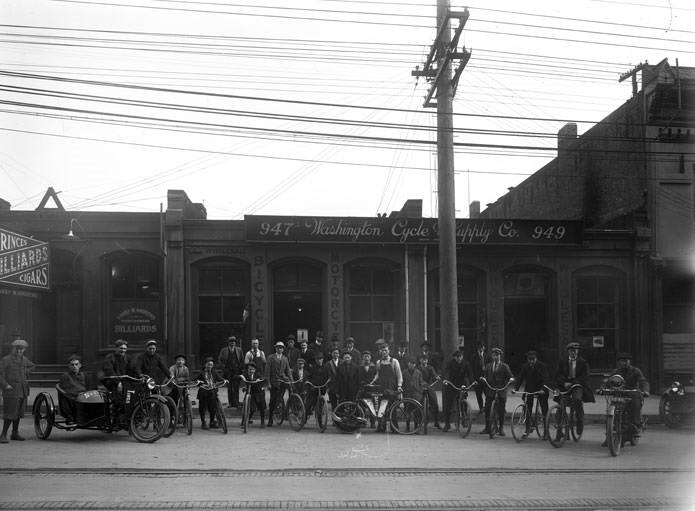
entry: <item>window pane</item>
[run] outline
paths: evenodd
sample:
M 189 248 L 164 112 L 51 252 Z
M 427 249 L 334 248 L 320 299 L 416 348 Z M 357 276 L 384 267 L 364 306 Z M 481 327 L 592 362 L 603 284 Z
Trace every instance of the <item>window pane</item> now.
M 462 279 L 458 287 L 458 298 L 459 302 L 477 302 L 477 281 L 472 278 L 466 278 Z
M 616 284 L 614 280 L 604 279 L 598 279 L 597 290 L 597 301 L 601 303 L 614 303 L 616 300 Z
M 612 305 L 607 305 L 603 304 L 597 306 L 598 320 L 597 326 L 604 328 L 615 328 L 615 307 Z
M 580 303 L 588 303 L 595 302 L 597 297 L 595 279 L 582 278 L 576 280 L 577 290 L 577 301 Z
M 371 290 L 370 281 L 370 275 L 368 270 L 361 268 L 352 268 L 350 271 L 350 277 L 349 294 L 369 294 Z
M 215 296 L 201 296 L 199 299 L 199 322 L 217 322 L 222 321 L 222 311 L 221 304 L 222 298 Z
M 477 305 L 471 305 L 459 304 L 458 310 L 459 318 L 459 330 L 462 328 L 477 328 Z
M 275 280 L 276 290 L 280 291 L 283 290 L 293 290 L 298 288 L 297 274 L 295 266 L 286 266 L 278 268 L 275 272 Z
M 394 317 L 394 301 L 392 296 L 385 297 L 381 296 L 373 296 L 373 309 L 372 318 L 381 321 L 393 321 Z
M 243 294 L 244 290 L 243 281 L 243 272 L 239 270 L 234 270 L 228 269 L 222 271 L 222 291 L 226 294 Z
M 222 313 L 223 315 L 222 320 L 228 322 L 238 322 L 242 321 L 242 316 L 246 301 L 245 296 L 227 296 L 223 298 L 223 309 Z
M 374 270 L 373 273 L 374 277 L 373 281 L 374 283 L 373 292 L 376 294 L 393 294 L 393 272 L 386 270 Z
M 111 263 L 111 281 L 112 297 L 116 299 L 156 299 L 159 295 L 159 261 L 142 255 L 132 255 L 119 258 Z
M 367 321 L 371 319 L 370 312 L 370 300 L 363 297 L 349 297 L 350 307 L 350 314 L 351 320 L 356 321 Z
M 310 266 L 300 266 L 299 268 L 300 276 L 299 280 L 303 290 L 316 291 L 321 291 L 321 269 Z
M 597 322 L 598 320 L 597 315 L 596 306 L 592 304 L 577 304 L 577 324 L 579 328 L 593 328 L 597 326 Z

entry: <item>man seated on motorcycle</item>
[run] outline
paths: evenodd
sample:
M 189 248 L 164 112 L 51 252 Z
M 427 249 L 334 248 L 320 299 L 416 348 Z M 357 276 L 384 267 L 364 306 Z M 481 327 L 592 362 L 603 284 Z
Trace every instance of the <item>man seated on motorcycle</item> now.
M 647 380 L 640 369 L 631 365 L 631 354 L 622 352 L 617 355 L 617 361 L 618 367 L 612 371 L 611 375 L 620 375 L 624 380 L 625 389 L 638 389 L 640 394 L 634 393 L 630 398 L 629 408 L 630 414 L 630 418 L 635 436 L 639 436 L 641 432 L 641 411 L 643 403 L 645 397 L 649 396 L 649 384 Z

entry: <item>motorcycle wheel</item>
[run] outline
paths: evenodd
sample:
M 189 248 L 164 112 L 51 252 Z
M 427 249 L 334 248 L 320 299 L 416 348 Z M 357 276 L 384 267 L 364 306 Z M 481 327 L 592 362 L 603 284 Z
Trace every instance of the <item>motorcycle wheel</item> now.
M 567 415 L 564 410 L 560 405 L 556 404 L 548 409 L 546 422 L 550 442 L 553 447 L 560 448 L 566 440 L 567 420 Z
M 517 442 L 520 442 L 527 438 L 526 433 L 527 421 L 528 419 L 526 415 L 527 404 L 522 403 L 517 405 L 513 411 L 511 417 L 511 427 L 512 435 Z
M 152 443 L 160 439 L 169 426 L 171 420 L 168 406 L 162 402 L 155 398 L 148 398 L 137 404 L 134 409 L 130 417 L 130 431 L 137 441 L 145 443 Z
M 304 403 L 299 395 L 294 393 L 289 396 L 287 403 L 288 418 L 291 428 L 295 431 L 299 431 L 304 427 L 306 415 Z
M 472 426 L 472 418 L 470 412 L 470 408 L 466 399 L 462 398 L 459 400 L 458 415 L 457 421 L 458 423 L 458 428 L 459 436 L 463 438 L 467 437 L 471 430 Z
M 322 396 L 318 396 L 317 403 L 315 411 L 315 416 L 318 430 L 321 434 L 326 430 L 328 423 L 328 413 L 326 399 Z
M 176 429 L 177 419 L 176 417 L 177 413 L 177 408 L 176 404 L 170 396 L 165 396 L 166 404 L 169 410 L 170 418 L 169 425 L 162 436 L 166 438 L 170 436 L 174 433 Z
M 620 414 L 617 412 L 607 417 L 606 425 L 606 439 L 611 456 L 618 456 L 620 452 L 622 444 L 622 427 Z
M 48 439 L 55 422 L 55 407 L 52 399 L 50 395 L 42 391 L 37 397 L 33 405 L 34 427 L 37 438 L 44 440 Z
M 682 424 L 681 417 L 677 414 L 673 414 L 673 402 L 671 397 L 667 395 L 663 395 L 660 400 L 659 409 L 659 413 L 661 418 L 663 422 L 669 429 L 673 429 L 680 428 Z

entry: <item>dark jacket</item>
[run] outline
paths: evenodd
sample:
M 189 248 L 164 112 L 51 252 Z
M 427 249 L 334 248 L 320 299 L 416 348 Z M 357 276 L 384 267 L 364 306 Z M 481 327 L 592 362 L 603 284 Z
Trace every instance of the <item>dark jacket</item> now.
M 477 349 L 472 358 L 470 363 L 473 376 L 476 380 L 483 376 L 484 369 L 487 363 L 491 362 L 491 358 L 485 353 L 483 355 L 482 361 Z
M 155 382 L 160 383 L 169 378 L 170 375 L 168 366 L 163 361 L 161 357 L 156 353 L 152 355 L 148 353 L 143 353 L 137 357 L 135 367 L 135 372 L 138 377 L 144 375 L 149 376 L 155 380 Z
M 577 357 L 576 362 L 575 375 L 574 379 L 569 377 L 570 370 L 568 358 L 561 359 L 559 362 L 556 374 L 556 383 L 560 390 L 565 390 L 565 383 L 573 384 L 577 383 L 583 386 L 583 391 L 582 402 L 595 402 L 595 398 L 592 389 L 588 386 L 589 366 L 585 359 L 581 357 Z
M 610 375 L 619 375 L 623 377 L 625 381 L 625 387 L 632 389 L 638 389 L 643 392 L 649 393 L 650 388 L 647 380 L 640 369 L 634 366 L 630 366 L 624 369 L 617 368 L 612 371 Z
M 0 359 L 0 384 L 3 390 L 3 397 L 8 398 L 20 398 L 29 396 L 29 389 L 28 376 L 36 366 L 25 356 L 18 356 L 10 354 Z M 9 385 L 13 386 L 11 390 L 5 389 Z
M 225 377 L 230 378 L 233 376 L 240 375 L 244 366 L 244 355 L 242 349 L 236 345 L 232 350 L 229 346 L 225 346 L 220 351 L 218 358 L 218 363 L 222 368 Z
M 136 375 L 134 366 L 131 357 L 126 354 L 122 356 L 116 353 L 111 353 L 105 357 L 102 368 L 104 377 L 117 376 L 123 376 L 125 375 L 132 376 Z
M 516 382 L 515 383 L 515 390 L 519 390 L 522 384 L 525 384 L 525 390 L 528 392 L 536 392 L 542 389 L 544 384 L 549 385 L 548 373 L 546 365 L 539 361 L 536 361 L 533 366 L 527 362 L 523 364 Z
M 366 370 L 364 365 L 360 365 L 358 370 L 359 374 L 359 378 L 360 386 L 368 385 L 373 381 L 377 374 L 377 370 L 375 366 L 371 364 Z
M 349 364 L 342 363 L 337 367 L 335 391 L 339 398 L 342 400 L 355 401 L 359 388 L 359 384 L 360 378 L 359 373 L 359 369 L 351 363 Z
M 503 362 L 499 362 L 498 365 L 497 370 L 493 370 L 494 366 L 494 362 L 490 362 L 484 367 L 483 375 L 491 387 L 500 388 L 505 386 L 513 376 L 511 370 L 507 364 Z
M 217 394 L 218 390 L 217 388 L 211 389 L 205 389 L 201 387 L 198 390 L 197 397 L 198 399 L 210 397 L 211 396 Z M 214 369 L 211 372 L 209 377 L 212 383 L 217 383 L 221 382 L 225 379 L 217 373 Z M 204 370 L 194 376 L 193 380 L 199 380 L 209 384 L 208 378 Z
M 460 364 L 453 359 L 448 362 L 444 372 L 445 376 L 450 382 L 459 387 L 463 385 L 469 385 L 473 378 L 469 364 L 463 359 Z
M 66 395 L 74 399 L 78 394 L 87 390 L 85 379 L 85 375 L 82 371 L 76 374 L 71 371 L 69 371 L 62 374 L 59 381 L 59 385 Z

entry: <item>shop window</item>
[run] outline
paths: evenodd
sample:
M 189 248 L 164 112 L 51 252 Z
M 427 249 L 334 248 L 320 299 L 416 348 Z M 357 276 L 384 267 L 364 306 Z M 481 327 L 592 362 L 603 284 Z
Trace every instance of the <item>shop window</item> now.
M 160 264 L 159 260 L 145 254 L 128 254 L 111 261 L 111 295 L 113 300 L 158 300 L 160 291 Z
M 663 327 L 664 333 L 670 334 L 689 333 L 695 332 L 695 280 L 693 277 L 672 275 L 668 272 L 664 277 L 662 285 L 663 297 Z
M 355 337 L 361 349 L 372 349 L 374 340 L 382 338 L 388 342 L 393 341 L 396 310 L 396 299 L 395 290 L 397 274 L 392 266 L 373 264 L 362 264 L 349 267 L 347 292 L 348 296 L 348 314 L 347 331 L 350 335 Z
M 581 276 L 575 279 L 575 312 L 577 337 L 582 341 L 586 349 L 586 355 L 593 369 L 613 367 L 616 353 L 620 346 L 619 332 L 620 322 L 620 279 L 609 276 Z

